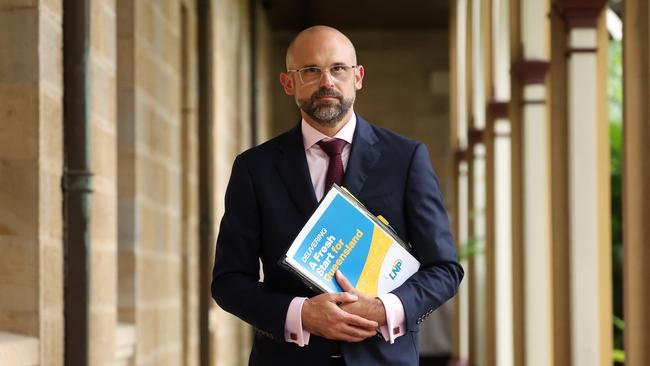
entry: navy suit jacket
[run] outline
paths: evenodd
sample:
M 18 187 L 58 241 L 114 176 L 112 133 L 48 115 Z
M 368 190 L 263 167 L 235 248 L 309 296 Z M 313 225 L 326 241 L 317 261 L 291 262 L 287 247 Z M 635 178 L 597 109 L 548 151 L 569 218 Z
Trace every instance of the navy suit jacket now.
M 241 154 L 235 159 L 225 198 L 225 211 L 218 235 L 212 285 L 212 296 L 222 308 L 252 325 L 255 332 L 249 363 L 253 365 L 328 365 L 332 341 L 312 335 L 308 346 L 302 347 L 284 341 L 284 325 L 289 304 L 295 296 L 310 297 L 316 295 L 300 279 L 277 264 L 317 206 L 317 202 L 308 169 L 300 125 L 295 128 Z M 407 333 L 391 344 L 375 336 L 358 343 L 342 342 L 341 349 L 347 365 L 418 365 L 418 330 L 420 322 L 435 309 L 454 295 L 463 276 L 463 269 L 457 262 L 447 215 L 440 194 L 438 180 L 432 168 L 427 149 L 424 145 L 368 123 L 357 115 L 357 123 L 343 185 L 374 213 L 383 215 L 399 235 L 412 245 L 414 254 L 422 264 L 420 270 L 393 292 L 401 301 L 405 310 Z M 265 277 L 260 281 L 260 259 Z

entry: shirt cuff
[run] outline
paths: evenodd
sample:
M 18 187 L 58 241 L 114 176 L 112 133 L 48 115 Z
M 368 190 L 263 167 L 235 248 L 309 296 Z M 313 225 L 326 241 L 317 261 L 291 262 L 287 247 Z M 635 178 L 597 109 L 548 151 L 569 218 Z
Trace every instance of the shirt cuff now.
M 397 296 L 391 293 L 389 293 L 378 297 L 384 305 L 386 313 L 386 324 L 380 327 L 380 330 L 384 340 L 389 341 L 392 345 L 396 338 L 405 334 L 406 327 L 405 326 L 405 318 L 403 305 Z
M 302 347 L 309 344 L 310 333 L 302 328 L 301 310 L 305 300 L 308 298 L 304 297 L 295 297 L 290 303 L 286 317 L 285 324 L 285 331 L 284 333 L 286 342 L 296 343 L 298 346 Z

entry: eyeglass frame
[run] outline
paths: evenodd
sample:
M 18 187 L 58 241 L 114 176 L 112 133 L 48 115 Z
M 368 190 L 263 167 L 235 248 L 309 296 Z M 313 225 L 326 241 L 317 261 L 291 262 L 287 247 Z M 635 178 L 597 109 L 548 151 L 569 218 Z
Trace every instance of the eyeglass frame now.
M 322 80 L 324 74 L 323 70 L 326 69 L 328 74 L 335 80 L 342 81 L 332 75 L 330 69 L 336 67 L 348 67 L 353 70 L 357 69 L 360 65 L 349 65 L 336 63 L 328 67 L 312 66 L 307 66 L 296 69 L 287 69 L 287 72 L 293 72 L 297 73 L 302 84 L 305 85 L 316 83 Z M 321 74 L 319 79 L 305 83 L 302 77 L 300 72 L 306 69 L 319 69 Z

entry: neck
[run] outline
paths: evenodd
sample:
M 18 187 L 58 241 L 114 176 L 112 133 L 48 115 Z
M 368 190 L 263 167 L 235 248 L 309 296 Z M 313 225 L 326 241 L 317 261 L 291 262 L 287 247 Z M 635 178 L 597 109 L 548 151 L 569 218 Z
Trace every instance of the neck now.
M 334 137 L 349 121 L 354 113 L 352 109 L 338 122 L 334 125 L 327 126 L 315 121 L 310 117 L 301 111 L 302 118 L 312 127 L 325 135 L 330 137 Z

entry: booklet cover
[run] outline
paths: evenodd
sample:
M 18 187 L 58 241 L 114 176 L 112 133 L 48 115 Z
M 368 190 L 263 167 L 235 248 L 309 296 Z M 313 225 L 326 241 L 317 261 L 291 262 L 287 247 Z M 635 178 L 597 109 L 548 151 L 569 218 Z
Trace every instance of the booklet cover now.
M 420 264 L 410 253 L 407 246 L 388 225 L 369 212 L 353 195 L 343 188 L 334 185 L 322 200 L 318 207 L 293 242 L 281 263 L 299 276 L 312 288 L 331 293 L 343 291 L 336 281 L 335 276 L 336 271 L 340 270 L 355 288 L 371 296 L 385 294 L 399 286 L 418 270 Z

